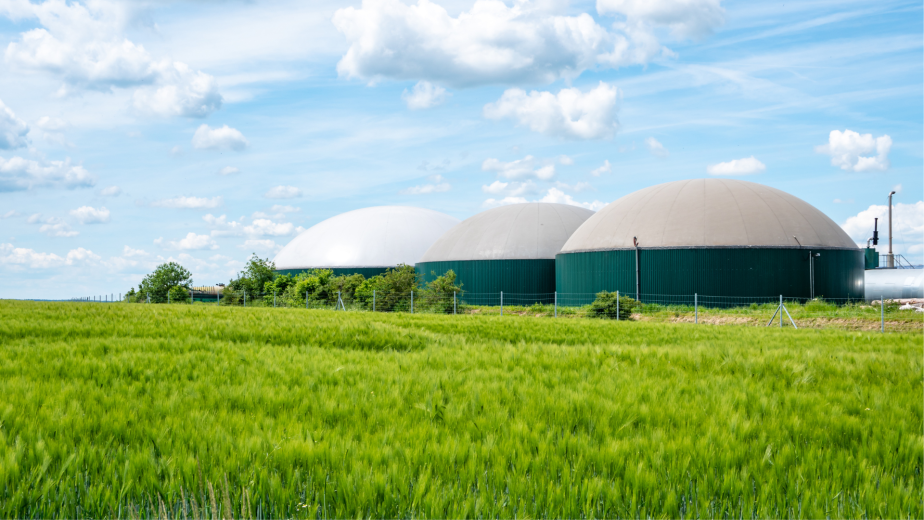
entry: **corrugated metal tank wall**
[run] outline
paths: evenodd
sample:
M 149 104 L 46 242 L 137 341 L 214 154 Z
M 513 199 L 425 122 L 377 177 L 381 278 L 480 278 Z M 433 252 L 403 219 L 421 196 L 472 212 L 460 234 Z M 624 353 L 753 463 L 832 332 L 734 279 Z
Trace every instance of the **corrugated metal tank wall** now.
M 421 262 L 416 265 L 416 269 L 426 283 L 444 274 L 451 269 L 457 274 L 457 284 L 461 282 L 463 290 L 467 293 L 498 293 L 502 291 L 506 294 L 536 295 L 537 301 L 550 302 L 554 298 L 556 259 L 533 259 L 529 260 L 513 259 L 511 260 L 480 260 Z
M 767 297 L 781 294 L 791 298 L 810 298 L 809 249 L 763 248 L 686 248 L 682 249 L 640 249 L 642 301 L 648 295 L 683 296 L 701 295 L 735 297 Z M 559 254 L 556 258 L 556 284 L 560 303 L 586 304 L 593 300 L 593 295 L 600 291 L 619 291 L 633 297 L 636 293 L 635 250 L 613 250 Z M 825 249 L 812 251 L 822 254 L 814 261 L 816 297 L 863 299 L 864 255 L 861 250 L 843 250 Z

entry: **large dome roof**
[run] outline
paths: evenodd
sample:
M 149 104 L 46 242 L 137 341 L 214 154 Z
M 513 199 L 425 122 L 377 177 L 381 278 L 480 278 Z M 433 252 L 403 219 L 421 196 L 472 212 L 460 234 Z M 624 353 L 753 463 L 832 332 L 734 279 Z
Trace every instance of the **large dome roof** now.
M 696 179 L 665 183 L 640 190 L 618 199 L 598 212 L 575 231 L 562 249 L 562 253 L 569 252 L 634 248 L 633 237 L 637 237 L 641 248 L 728 247 L 801 247 L 856 249 L 856 244 L 838 225 L 819 210 L 802 200 L 780 190 L 756 183 L 726 179 Z
M 574 231 L 594 213 L 589 210 L 569 205 L 548 203 L 526 203 L 503 206 L 485 211 L 467 219 L 450 230 L 432 245 L 419 262 L 511 259 L 553 259 Z
M 401 206 L 378 206 L 351 211 L 327 219 L 306 230 L 297 236 L 278 253 L 274 261 L 277 270 L 346 267 L 392 267 L 401 263 L 413 265 L 436 240 L 460 221 L 453 217 L 433 210 Z

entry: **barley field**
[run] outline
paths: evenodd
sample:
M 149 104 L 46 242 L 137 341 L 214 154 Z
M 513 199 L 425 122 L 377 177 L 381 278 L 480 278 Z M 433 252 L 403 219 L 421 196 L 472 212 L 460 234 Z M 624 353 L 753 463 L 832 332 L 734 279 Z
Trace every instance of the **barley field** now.
M 207 306 L 0 302 L 0 516 L 24 518 L 341 518 L 345 517 L 662 518 L 923 518 L 924 368 L 921 332 L 880 333 L 525 317 L 413 315 Z

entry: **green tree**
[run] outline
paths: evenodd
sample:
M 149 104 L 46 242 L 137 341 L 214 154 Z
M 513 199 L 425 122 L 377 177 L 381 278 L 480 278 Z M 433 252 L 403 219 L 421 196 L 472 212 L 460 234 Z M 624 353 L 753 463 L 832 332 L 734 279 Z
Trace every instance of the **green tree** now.
M 428 284 L 425 289 L 421 291 L 423 304 L 432 310 L 445 313 L 451 313 L 453 309 L 453 297 L 455 293 L 460 299 L 463 292 L 461 284 L 455 285 L 456 275 L 453 270 L 449 270 L 442 275 L 436 278 Z M 430 272 L 435 276 L 436 272 Z
M 420 278 L 413 266 L 401 264 L 394 268 L 387 270 L 384 274 L 375 276 L 359 284 L 355 289 L 355 299 L 366 308 L 372 309 L 373 290 L 375 293 L 375 310 L 387 311 L 406 310 L 410 308 L 410 292 L 415 291 L 415 298 L 419 298 L 421 294 L 420 287 Z
M 275 265 L 269 258 L 262 259 L 254 253 L 248 261 L 244 269 L 240 273 L 238 278 L 230 281 L 227 286 L 227 290 L 231 292 L 241 292 L 243 298 L 243 293 L 246 291 L 248 301 L 262 298 L 265 288 L 267 282 L 272 282 L 276 276 L 275 269 Z
M 167 292 L 174 287 L 182 287 L 189 291 L 192 283 L 192 277 L 190 272 L 180 265 L 174 262 L 168 262 L 157 267 L 154 272 L 144 277 L 144 278 L 139 286 L 140 300 L 146 302 L 149 295 L 151 303 L 167 303 Z

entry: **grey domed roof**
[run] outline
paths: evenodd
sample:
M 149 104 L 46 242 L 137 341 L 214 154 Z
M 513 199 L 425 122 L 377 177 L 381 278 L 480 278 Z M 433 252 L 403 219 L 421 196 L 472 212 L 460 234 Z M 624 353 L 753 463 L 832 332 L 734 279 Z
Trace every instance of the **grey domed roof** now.
M 485 211 L 467 219 L 447 232 L 428 249 L 419 262 L 509 259 L 553 259 L 572 232 L 594 213 L 590 210 L 569 205 L 549 203 L 525 203 L 503 206 Z
M 804 247 L 856 249 L 857 245 L 837 224 L 819 210 L 802 200 L 780 190 L 756 183 L 727 179 L 696 179 L 665 183 L 640 190 L 614 201 L 598 212 L 575 231 L 561 250 L 569 252 L 634 248 L 633 237 L 638 237 L 639 246 L 643 248 L 721 247 Z
M 392 267 L 402 263 L 413 265 L 436 240 L 460 221 L 453 217 L 436 211 L 420 208 L 400 206 L 378 206 L 351 211 L 327 219 L 306 230 L 297 236 L 278 253 L 274 261 L 277 270 L 314 268 L 351 267 Z

